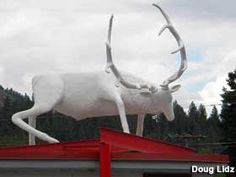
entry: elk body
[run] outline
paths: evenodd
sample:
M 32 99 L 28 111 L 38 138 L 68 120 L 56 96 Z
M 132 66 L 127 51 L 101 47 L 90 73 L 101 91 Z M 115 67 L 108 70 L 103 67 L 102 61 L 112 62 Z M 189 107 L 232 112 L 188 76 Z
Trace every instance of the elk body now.
M 111 35 L 113 16 L 110 19 L 108 34 L 108 38 L 106 43 L 107 61 L 107 65 L 106 70 L 97 71 L 86 73 L 74 73 L 56 74 L 35 76 L 33 79 L 32 84 L 34 100 L 34 106 L 27 110 L 16 113 L 12 116 L 12 122 L 29 133 L 29 144 L 35 144 L 35 136 L 42 140 L 52 143 L 58 142 L 59 141 L 36 129 L 36 120 L 37 116 L 52 110 L 65 114 L 79 120 L 92 117 L 118 115 L 120 116 L 121 124 L 124 132 L 129 133 L 129 128 L 126 116 L 127 114 L 138 115 L 138 120 L 136 132 L 137 135 L 142 135 L 144 118 L 146 113 L 155 114 L 163 112 L 168 120 L 172 121 L 174 117 L 172 102 L 172 93 L 178 90 L 180 85 L 169 87 L 169 84 L 179 78 L 187 67 L 187 62 L 185 49 L 182 41 L 165 12 L 157 5 L 153 4 L 154 6 L 158 8 L 166 19 L 167 23 L 162 29 L 160 35 L 165 29 L 169 29 L 177 41 L 179 49 L 172 53 L 180 52 L 181 58 L 181 62 L 179 70 L 167 79 L 157 88 L 154 84 L 143 80 L 125 72 L 120 72 L 113 63 L 111 49 Z M 22 120 L 28 118 L 30 123 L 28 124 Z

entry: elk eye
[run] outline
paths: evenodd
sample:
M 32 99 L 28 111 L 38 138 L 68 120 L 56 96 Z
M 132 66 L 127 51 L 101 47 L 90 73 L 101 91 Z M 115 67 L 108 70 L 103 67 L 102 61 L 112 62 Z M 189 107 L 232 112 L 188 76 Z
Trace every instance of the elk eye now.
M 140 92 L 141 95 L 147 97 L 151 97 L 152 95 L 152 93 L 150 92 Z

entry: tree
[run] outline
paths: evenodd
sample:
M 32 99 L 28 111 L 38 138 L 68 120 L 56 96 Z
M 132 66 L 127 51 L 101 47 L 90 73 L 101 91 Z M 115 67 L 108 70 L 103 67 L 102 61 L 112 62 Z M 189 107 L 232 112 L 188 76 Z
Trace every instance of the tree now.
M 204 135 L 206 134 L 206 130 L 207 114 L 206 109 L 204 105 L 200 104 L 198 108 L 198 111 L 199 115 L 197 124 L 198 124 L 200 130 L 200 134 Z
M 169 122 L 170 128 L 171 135 L 172 134 L 180 134 L 178 135 L 186 133 L 187 123 L 187 116 L 182 106 L 179 105 L 177 101 L 174 101 L 173 106 L 175 117 L 175 119 L 171 122 Z
M 227 83 L 229 87 L 229 89 L 223 88 L 223 92 L 224 92 L 222 95 L 223 100 L 221 101 L 223 102 L 221 115 L 222 119 L 222 123 L 224 130 L 224 137 L 226 141 L 236 141 L 236 118 L 235 120 L 236 114 L 236 80 L 236 69 L 234 72 L 230 72 L 228 75 Z
M 223 94 L 221 95 L 223 99 L 222 102 L 222 110 L 221 112 L 222 124 L 224 132 L 224 141 L 229 142 L 236 142 L 236 69 L 232 72 L 228 73 L 228 79 L 226 80 L 229 87 L 228 89 L 224 87 L 223 90 Z M 236 147 L 234 146 L 229 146 L 227 150 L 227 151 L 230 155 L 232 158 L 232 164 L 236 165 Z
M 199 113 L 196 106 L 194 102 L 191 102 L 191 103 L 189 107 L 188 118 L 189 116 L 188 123 L 188 133 L 192 134 L 193 135 L 198 135 L 200 132 L 200 128 L 198 124 L 199 122 Z
M 163 120 L 166 121 L 162 118 L 164 117 L 165 119 L 164 115 L 160 115 L 153 117 L 153 116 L 149 114 L 145 117 L 144 124 L 144 130 L 143 135 L 149 137 L 160 139 L 162 138 L 163 132 L 161 129 L 161 126 L 163 126 Z M 164 129 L 165 129 L 167 125 L 164 125 L 165 126 Z
M 222 131 L 221 127 L 220 123 L 221 124 L 217 108 L 214 106 L 210 115 L 207 121 L 206 130 L 207 128 L 207 142 L 213 143 L 218 142 L 222 139 Z

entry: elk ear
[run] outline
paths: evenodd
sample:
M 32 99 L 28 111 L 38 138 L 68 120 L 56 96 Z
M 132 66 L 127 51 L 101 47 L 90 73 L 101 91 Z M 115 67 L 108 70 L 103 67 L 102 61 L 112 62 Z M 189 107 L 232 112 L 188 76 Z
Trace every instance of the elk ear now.
M 179 84 L 177 85 L 175 85 L 170 88 L 170 92 L 172 93 L 178 91 L 180 89 L 181 85 Z

